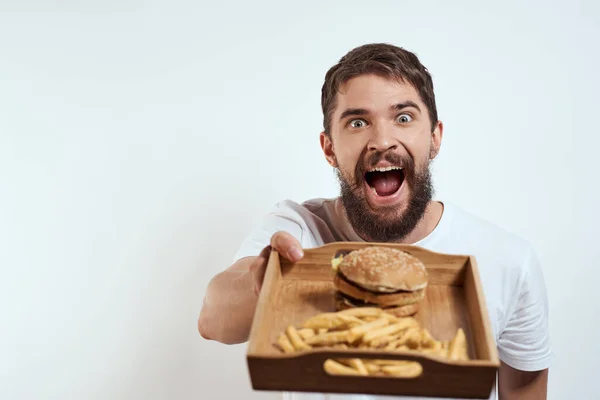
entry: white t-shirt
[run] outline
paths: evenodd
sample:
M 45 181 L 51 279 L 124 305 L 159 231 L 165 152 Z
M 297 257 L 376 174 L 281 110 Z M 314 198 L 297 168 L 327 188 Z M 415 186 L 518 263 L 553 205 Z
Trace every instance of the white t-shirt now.
M 479 218 L 452 204 L 443 201 L 444 207 L 442 217 L 435 229 L 426 237 L 414 244 L 433 251 L 452 254 L 470 254 L 476 257 L 487 306 L 500 358 L 505 363 L 519 370 L 532 371 L 548 368 L 552 359 L 549 333 L 547 296 L 543 274 L 534 250 L 526 241 L 507 232 L 489 222 Z M 334 241 L 364 241 L 353 229 L 347 218 L 340 198 L 327 199 L 312 199 L 301 204 L 288 200 L 279 203 L 268 213 L 244 241 L 234 260 L 247 256 L 257 256 L 265 246 L 269 245 L 271 236 L 278 231 L 285 231 L 296 237 L 304 248 L 312 248 Z M 324 394 L 314 393 L 284 393 L 284 400 L 330 400 L 337 399 L 352 400 L 391 399 L 395 397 L 387 396 Z M 497 399 L 495 387 L 489 399 Z M 409 397 L 400 397 L 405 400 Z

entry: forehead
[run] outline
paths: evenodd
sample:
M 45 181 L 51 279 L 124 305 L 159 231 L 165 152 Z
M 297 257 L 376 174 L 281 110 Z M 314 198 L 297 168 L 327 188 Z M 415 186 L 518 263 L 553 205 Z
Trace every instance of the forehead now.
M 337 105 L 334 111 L 334 116 L 339 114 L 348 108 L 363 108 L 373 112 L 389 111 L 390 106 L 410 100 L 416 103 L 423 111 L 424 105 L 415 89 L 410 83 L 406 83 L 395 79 L 369 74 L 352 78 L 342 85 L 337 96 Z

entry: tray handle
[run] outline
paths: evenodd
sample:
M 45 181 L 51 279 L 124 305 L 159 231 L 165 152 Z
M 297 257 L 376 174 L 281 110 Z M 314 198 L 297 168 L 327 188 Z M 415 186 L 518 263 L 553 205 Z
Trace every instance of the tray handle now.
M 373 378 L 381 378 L 411 380 L 422 378 L 430 374 L 456 369 L 458 372 L 464 365 L 472 365 L 473 359 L 467 363 L 459 361 L 451 361 L 433 356 L 415 353 L 410 351 L 386 352 L 355 349 L 341 351 L 329 350 L 313 351 L 305 353 L 298 353 L 294 355 L 295 361 L 310 369 L 314 373 L 321 376 L 325 379 L 334 379 L 350 377 L 354 378 L 361 377 L 368 379 Z
M 424 369 L 423 364 L 419 361 L 408 359 L 389 359 L 374 357 L 346 357 L 326 358 L 322 365 L 325 373 L 331 376 L 378 377 L 382 377 L 402 379 L 414 379 L 418 378 L 424 374 Z

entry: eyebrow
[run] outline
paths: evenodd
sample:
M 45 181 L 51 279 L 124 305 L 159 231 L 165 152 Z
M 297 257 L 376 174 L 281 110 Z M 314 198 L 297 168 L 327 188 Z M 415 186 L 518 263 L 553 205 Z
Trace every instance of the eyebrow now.
M 361 108 L 348 108 L 342 112 L 339 119 L 342 120 L 349 116 L 358 116 L 370 114 L 368 110 Z M 412 107 L 421 112 L 420 108 L 415 102 L 408 100 L 408 101 L 401 103 L 396 104 L 391 106 L 390 109 L 396 111 L 400 111 L 408 107 Z
M 392 111 L 393 110 L 399 111 L 406 108 L 411 107 L 415 108 L 417 111 L 421 112 L 420 108 L 419 107 L 415 102 L 408 100 L 408 101 L 401 103 L 396 104 L 391 107 Z
M 339 119 L 342 120 L 347 117 L 350 116 L 355 116 L 366 115 L 369 113 L 366 109 L 358 108 L 348 108 L 342 112 Z

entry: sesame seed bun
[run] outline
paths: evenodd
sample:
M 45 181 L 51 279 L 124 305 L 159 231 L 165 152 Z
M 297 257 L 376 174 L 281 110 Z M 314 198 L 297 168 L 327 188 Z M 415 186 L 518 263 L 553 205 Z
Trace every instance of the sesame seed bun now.
M 403 251 L 387 247 L 380 247 L 372 246 L 352 251 L 344 256 L 337 269 L 347 280 L 368 290 L 378 293 L 391 293 L 399 291 L 416 291 L 424 289 L 428 283 L 428 274 L 424 264 L 417 258 Z

